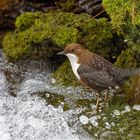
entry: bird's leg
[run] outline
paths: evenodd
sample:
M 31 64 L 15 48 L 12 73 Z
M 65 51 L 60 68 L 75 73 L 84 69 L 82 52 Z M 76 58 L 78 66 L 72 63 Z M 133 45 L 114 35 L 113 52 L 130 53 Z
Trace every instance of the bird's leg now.
M 108 108 L 109 95 L 109 90 L 107 89 L 103 91 L 104 97 L 103 104 L 102 108 L 106 108 L 104 109 Z
M 98 112 L 99 112 L 99 103 L 100 101 L 99 94 L 97 94 L 96 99 L 97 97 L 96 102 L 95 111 Z
M 105 92 L 104 102 L 108 101 L 108 96 L 109 98 L 108 94 L 109 96 L 108 91 L 107 89 Z
M 96 95 L 96 104 L 94 110 L 87 112 L 87 115 L 93 115 L 98 113 L 99 112 L 99 108 L 100 98 L 98 92 Z

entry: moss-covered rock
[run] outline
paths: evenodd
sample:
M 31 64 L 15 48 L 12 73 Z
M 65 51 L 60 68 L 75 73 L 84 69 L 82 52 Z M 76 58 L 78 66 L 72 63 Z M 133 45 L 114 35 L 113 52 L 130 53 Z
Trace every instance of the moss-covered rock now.
M 140 23 L 139 21 L 140 17 L 140 3 L 139 1 L 125 0 L 119 0 L 115 1 L 103 0 L 103 3 L 104 7 L 108 14 L 110 18 L 111 26 L 117 33 L 117 34 L 122 35 L 125 40 L 125 41 L 127 44 L 127 48 L 121 52 L 121 53 L 117 59 L 116 63 L 115 64 L 120 67 L 127 68 L 139 68 L 140 66 L 139 59 L 138 61 L 137 57 L 140 53 L 140 33 L 139 35 Z M 123 88 L 124 88 L 124 92 L 131 98 L 134 99 L 137 93 L 131 90 L 136 88 L 137 83 L 135 78 L 130 79 L 132 80 L 127 81 Z M 139 97 L 140 99 L 140 95 L 139 93 Z
M 124 111 L 123 109 L 121 113 L 120 109 L 120 108 L 117 107 L 119 110 L 108 110 L 108 112 L 105 112 L 103 116 L 98 119 L 97 119 L 92 123 L 85 126 L 84 127 L 89 133 L 97 138 L 97 139 L 102 140 L 121 140 L 119 139 L 124 140 L 122 139 L 130 140 L 134 139 L 137 140 L 140 138 L 139 127 L 140 123 L 139 118 L 140 120 L 140 111 L 133 110 L 129 111 L 126 111 L 126 113 L 122 113 Z M 97 123 L 99 124 L 97 126 L 93 126 Z M 94 121 L 94 118 L 97 116 L 94 116 L 93 119 Z
M 135 57 L 138 53 L 139 55 L 140 49 L 138 46 L 136 50 L 135 50 L 132 48 L 130 48 L 121 52 L 121 53 L 117 59 L 116 63 L 115 63 L 118 67 L 127 68 L 133 68 L 140 67 L 140 63 L 139 62 Z
M 129 95 L 128 97 L 130 98 L 128 98 L 130 103 L 133 104 L 140 104 L 140 76 L 136 76 L 134 80 L 132 82 L 132 88 L 133 89 L 129 90 L 128 94 L 129 92 L 128 96 Z
M 134 46 L 126 50 L 122 51 L 122 52 L 117 59 L 116 63 L 115 63 L 118 67 L 127 68 L 139 68 L 140 66 L 139 60 L 136 59 L 136 57 L 139 53 L 140 55 L 140 50 L 139 46 Z M 139 92 L 140 85 L 139 80 L 139 76 L 137 75 L 138 76 L 133 76 L 127 81 L 123 84 L 122 89 L 123 91 L 126 95 L 126 101 L 127 101 L 132 104 L 139 104 L 140 102 L 140 90 Z
M 125 83 L 123 86 L 123 88 L 122 88 L 126 95 L 126 101 L 130 104 L 140 104 L 140 76 L 134 76 L 132 77 L 126 82 Z
M 13 33 L 8 33 L 4 39 L 3 43 L 3 47 L 6 55 L 10 60 L 16 60 L 24 57 L 33 58 L 39 58 L 43 56 L 51 57 L 53 53 L 52 45 L 54 45 L 58 47 L 63 48 L 68 44 L 74 42 L 81 43 L 87 47 L 91 50 L 98 52 L 102 54 L 106 57 L 109 57 L 108 53 L 116 47 L 117 46 L 114 46 L 111 40 L 113 37 L 112 29 L 110 27 L 110 23 L 104 18 L 97 20 L 93 18 L 87 14 L 82 14 L 66 13 L 55 11 L 56 12 L 42 13 L 26 13 L 18 17 L 16 21 L 16 29 Z M 42 42 L 46 42 L 44 43 L 42 45 Z

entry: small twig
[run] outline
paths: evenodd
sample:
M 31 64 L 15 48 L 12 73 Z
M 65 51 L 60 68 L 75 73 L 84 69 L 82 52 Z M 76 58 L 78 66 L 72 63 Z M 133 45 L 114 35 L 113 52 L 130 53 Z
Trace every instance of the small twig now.
M 106 11 L 104 10 L 102 10 L 102 11 L 95 15 L 94 18 L 95 18 L 100 15 L 104 12 Z

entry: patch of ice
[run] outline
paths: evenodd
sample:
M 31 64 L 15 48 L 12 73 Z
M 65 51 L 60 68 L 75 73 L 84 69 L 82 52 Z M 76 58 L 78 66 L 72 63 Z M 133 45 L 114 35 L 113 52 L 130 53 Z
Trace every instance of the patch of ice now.
M 119 110 L 114 110 L 113 113 L 114 115 L 119 116 L 121 114 Z
M 96 127 L 98 126 L 97 117 L 98 116 L 92 116 L 90 119 L 91 124 Z
M 56 79 L 54 78 L 52 78 L 50 79 L 52 84 L 55 84 L 56 83 Z
M 87 116 L 83 115 L 82 114 L 79 118 L 80 121 L 83 125 L 88 124 L 89 120 L 89 118 Z
M 140 105 L 134 105 L 133 108 L 135 110 L 140 111 Z
M 4 117 L 0 116 L 0 120 L 1 122 L 5 121 L 1 126 L 1 123 L 0 124 L 1 127 L 0 132 L 3 130 L 0 136 L 0 140 L 4 140 L 4 138 L 8 138 L 5 140 L 10 140 L 10 136 L 11 134 L 11 139 L 18 140 L 24 140 L 28 138 L 28 140 L 43 140 L 45 139 L 50 140 L 54 140 L 58 139 L 59 140 L 63 140 L 67 139 L 69 140 L 73 139 L 74 140 L 78 140 L 82 139 L 83 135 L 78 135 L 76 131 L 68 125 L 69 117 L 74 113 L 73 111 L 63 112 L 61 107 L 57 108 L 55 108 L 50 105 L 46 106 L 46 102 L 35 96 L 33 98 L 29 96 L 27 100 L 23 102 L 19 97 L 22 97 L 20 96 L 19 96 L 14 99 L 19 100 L 18 102 L 13 102 L 13 106 L 7 102 L 5 112 L 3 110 L 3 113 L 7 116 L 6 119 Z
M 124 109 L 121 113 L 123 114 L 127 112 L 130 112 L 131 110 L 130 106 L 126 105 L 128 106 L 125 106 L 125 111 Z
M 125 39 L 124 42 L 127 42 L 129 40 Z
M 52 87 L 48 80 L 48 72 L 46 72 L 46 66 L 44 71 L 41 66 L 45 63 L 40 63 L 32 62 L 28 64 L 23 64 L 19 65 L 11 64 L 6 63 L 4 59 L 0 57 L 0 140 L 93 140 L 87 132 L 82 128 L 77 114 L 78 114 L 84 109 L 79 109 L 75 108 L 64 112 L 61 106 L 55 108 L 51 105 L 47 105 L 47 103 L 42 99 L 38 97 L 32 93 L 44 92 L 52 94 L 50 92 L 67 95 L 65 93 L 67 92 L 66 88 L 58 87 L 59 88 Z M 16 89 L 14 90 L 17 96 L 15 97 L 10 96 L 8 92 L 9 91 L 8 82 L 2 70 L 3 69 L 10 70 L 14 74 L 15 70 L 17 74 L 22 75 L 22 80 L 17 87 L 13 83 L 12 87 Z M 77 90 L 79 93 L 78 95 L 76 94 L 72 97 L 81 98 L 85 97 L 90 99 L 94 94 L 86 94 L 81 92 L 78 88 Z M 69 98 L 74 93 L 70 93 Z M 71 91 L 74 92 L 73 87 Z M 13 81 L 15 80 L 13 76 Z
M 0 73 L 0 96 L 7 95 L 7 90 L 6 83 L 6 79 L 4 75 L 5 74 Z
M 103 120 L 106 121 L 107 119 L 107 117 L 103 117 Z
M 24 93 L 29 94 L 30 94 L 34 93 L 48 91 L 46 90 L 50 89 L 50 86 L 46 83 L 42 81 L 40 81 L 36 79 L 29 79 L 25 81 L 24 81 L 21 86 L 21 91 L 17 94 L 26 94 Z
M 9 129 L 9 127 L 8 129 L 6 122 L 5 124 L 6 118 L 6 117 L 2 115 L 0 115 L 0 140 L 10 140 L 11 138 L 9 131 L 8 133 Z
M 105 122 L 105 125 L 106 129 L 110 129 L 111 127 L 111 125 L 107 122 Z
M 113 122 L 111 122 L 111 126 L 115 126 L 115 123 Z
M 21 88 L 17 94 L 17 97 L 7 96 L 2 95 L 0 99 L 0 140 L 26 140 L 24 139 L 33 140 L 46 140 L 44 139 L 51 140 L 72 140 L 70 139 L 77 140 L 91 140 L 90 136 L 83 130 L 82 129 L 82 133 L 78 131 L 80 130 L 81 131 L 79 126 L 81 125 L 76 126 L 76 123 L 74 128 L 69 126 L 69 122 L 73 123 L 74 118 L 73 115 L 77 115 L 82 110 L 80 109 L 76 110 L 63 111 L 62 107 L 55 108 L 51 105 L 46 105 L 46 101 L 40 98 L 35 95 L 32 96 L 28 93 L 33 91 L 37 92 L 39 90 L 34 86 L 37 85 L 38 80 L 33 80 L 33 81 L 30 79 L 21 85 Z M 4 88 L 0 87 L 4 94 L 5 91 L 6 93 L 6 84 L 2 79 L 1 84 L 2 82 Z M 41 82 L 38 83 L 41 84 Z M 77 119 L 78 121 L 78 116 Z
M 92 104 L 91 107 L 92 110 L 95 110 L 96 109 L 96 105 L 94 104 Z
M 11 137 L 9 133 L 5 133 L 1 135 L 0 136 L 0 140 L 11 140 Z

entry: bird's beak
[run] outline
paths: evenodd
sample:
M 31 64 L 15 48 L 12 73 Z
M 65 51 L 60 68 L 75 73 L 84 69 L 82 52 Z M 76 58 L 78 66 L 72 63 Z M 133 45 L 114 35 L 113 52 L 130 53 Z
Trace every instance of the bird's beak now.
M 58 52 L 57 55 L 65 55 L 64 51 L 60 52 Z

